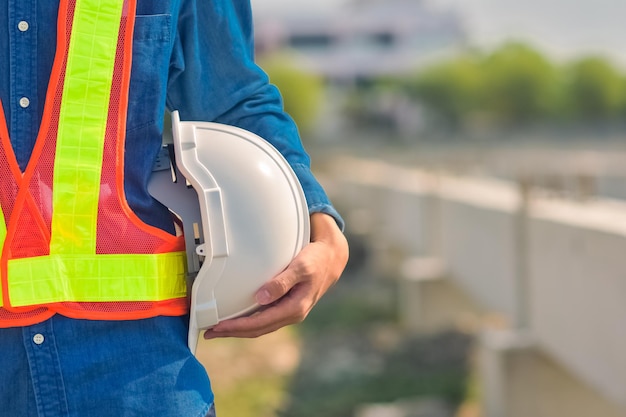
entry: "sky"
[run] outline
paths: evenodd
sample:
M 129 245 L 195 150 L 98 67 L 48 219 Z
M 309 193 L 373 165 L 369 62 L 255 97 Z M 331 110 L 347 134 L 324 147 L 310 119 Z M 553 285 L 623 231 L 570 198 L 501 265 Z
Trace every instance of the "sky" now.
M 547 53 L 565 60 L 588 54 L 600 54 L 606 56 L 617 64 L 626 68 L 626 0 L 422 0 L 433 7 L 443 10 L 455 10 L 463 16 L 471 42 L 480 47 L 490 47 L 500 44 L 508 39 L 520 39 L 530 42 Z M 268 15 L 331 13 L 351 0 L 317 0 L 313 1 L 281 0 L 252 0 L 254 11 L 260 17 Z

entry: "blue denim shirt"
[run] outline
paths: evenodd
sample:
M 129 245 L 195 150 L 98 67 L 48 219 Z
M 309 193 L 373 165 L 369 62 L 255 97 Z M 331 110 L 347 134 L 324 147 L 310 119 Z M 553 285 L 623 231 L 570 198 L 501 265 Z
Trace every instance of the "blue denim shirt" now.
M 160 149 L 165 109 L 178 110 L 182 120 L 216 121 L 245 128 L 267 139 L 283 153 L 300 179 L 311 212 L 327 212 L 343 223 L 310 170 L 310 161 L 301 144 L 296 127 L 290 117 L 283 112 L 280 94 L 253 60 L 252 18 L 249 0 L 138 0 L 133 47 L 133 63 L 131 76 L 125 160 L 125 190 L 129 204 L 144 221 L 173 232 L 169 212 L 149 195 L 146 188 L 155 156 Z M 74 320 L 56 316 L 45 322 L 24 328 L 0 329 L 0 407 L 6 415 L 35 416 L 204 416 L 214 399 L 207 375 L 186 347 L 186 317 L 160 317 L 144 320 L 120 322 Z M 48 82 L 55 51 L 58 0 L 0 0 L 0 93 L 12 145 L 20 166 L 24 169 L 30 157 L 41 121 Z
M 135 28 L 127 126 L 125 188 L 129 204 L 143 221 L 173 232 L 169 212 L 149 195 L 146 188 L 152 165 L 161 144 L 164 109 L 179 110 L 181 119 L 212 121 L 243 127 L 268 140 L 286 157 L 302 184 L 310 211 L 331 213 L 342 226 L 342 220 L 330 203 L 324 191 L 310 171 L 310 160 L 302 146 L 295 124 L 283 110 L 281 97 L 277 89 L 269 83 L 267 75 L 254 63 L 251 7 L 248 1 L 138 0 Z M 0 0 L 0 31 L 6 31 L 0 38 L 0 94 L 13 147 L 20 165 L 24 170 L 32 151 L 39 127 L 56 44 L 56 21 L 58 1 L 17 0 Z M 28 30 L 19 30 L 21 21 L 28 23 Z M 23 108 L 24 98 L 28 99 L 29 105 Z

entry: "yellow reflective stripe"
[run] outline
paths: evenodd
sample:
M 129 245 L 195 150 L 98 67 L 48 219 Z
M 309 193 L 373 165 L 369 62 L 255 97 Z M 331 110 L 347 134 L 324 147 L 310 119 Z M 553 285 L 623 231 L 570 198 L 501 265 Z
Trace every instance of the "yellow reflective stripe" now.
M 111 88 L 123 3 L 119 0 L 77 0 L 69 48 L 59 120 L 53 184 L 53 209 L 50 250 L 52 254 L 94 254 L 96 246 L 96 230 L 103 149 Z
M 186 296 L 185 252 L 174 252 L 165 254 L 81 255 L 56 255 L 9 260 L 8 271 L 11 278 L 11 289 L 10 293 L 11 305 L 15 307 L 60 302 L 87 302 L 160 301 Z

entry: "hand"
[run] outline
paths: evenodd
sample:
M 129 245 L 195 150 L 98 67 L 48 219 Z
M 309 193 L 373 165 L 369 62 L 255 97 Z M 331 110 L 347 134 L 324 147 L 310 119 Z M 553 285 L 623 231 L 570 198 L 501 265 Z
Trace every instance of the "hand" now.
M 346 265 L 348 258 L 348 242 L 332 217 L 322 213 L 313 213 L 311 217 L 311 241 L 294 259 L 286 269 L 260 288 L 256 294 L 257 302 L 263 306 L 259 311 L 251 316 L 225 320 L 204 333 L 204 338 L 209 339 L 221 337 L 240 337 L 253 338 L 272 332 L 285 326 L 303 321 L 314 306 L 327 290 L 338 280 Z

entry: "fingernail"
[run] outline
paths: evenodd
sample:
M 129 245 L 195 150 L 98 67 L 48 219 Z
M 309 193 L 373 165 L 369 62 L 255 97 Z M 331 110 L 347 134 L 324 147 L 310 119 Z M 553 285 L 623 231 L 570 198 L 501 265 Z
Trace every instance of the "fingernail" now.
M 271 294 L 266 290 L 260 290 L 256 295 L 256 299 L 259 304 L 266 304 L 270 302 L 271 300 Z
M 208 330 L 204 332 L 203 337 L 206 340 L 208 340 L 216 338 L 217 336 L 214 331 Z

